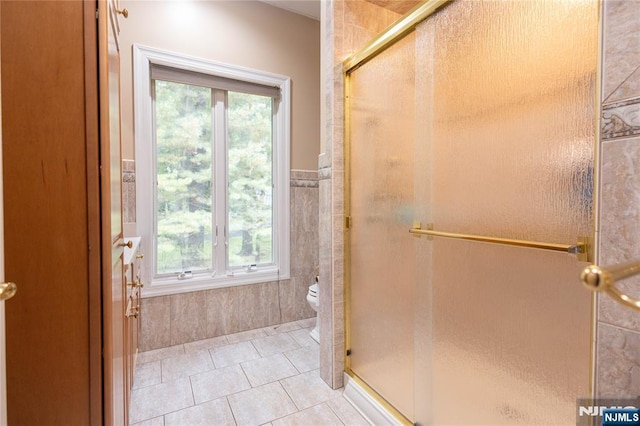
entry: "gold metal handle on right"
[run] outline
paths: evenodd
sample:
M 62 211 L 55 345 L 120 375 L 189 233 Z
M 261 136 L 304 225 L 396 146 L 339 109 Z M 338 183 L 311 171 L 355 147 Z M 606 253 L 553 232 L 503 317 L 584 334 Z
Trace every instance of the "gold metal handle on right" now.
M 15 283 L 11 282 L 7 282 L 0 284 L 0 301 L 5 301 L 11 298 L 16 294 L 17 290 L 17 286 Z
M 581 276 L 582 284 L 590 290 L 596 292 L 604 292 L 616 301 L 623 305 L 635 310 L 640 311 L 640 301 L 631 297 L 619 290 L 616 286 L 616 281 L 640 274 L 640 260 L 633 261 L 608 267 L 602 267 L 595 265 L 588 266 L 582 271 Z

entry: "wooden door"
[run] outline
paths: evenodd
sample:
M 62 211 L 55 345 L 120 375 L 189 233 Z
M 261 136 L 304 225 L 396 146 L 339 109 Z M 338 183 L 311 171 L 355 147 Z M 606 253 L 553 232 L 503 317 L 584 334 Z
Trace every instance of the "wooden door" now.
M 126 306 L 123 255 L 122 209 L 120 113 L 119 56 L 119 48 L 117 34 L 117 10 L 113 1 L 99 1 L 100 97 L 100 106 L 102 166 L 102 188 L 103 248 L 103 310 L 104 338 L 104 380 L 105 424 L 128 424 L 127 408 L 128 402 L 128 390 L 125 334 L 125 312 Z
M 0 424 L 4 426 L 7 422 L 6 389 L 6 361 L 5 338 L 5 317 L 4 302 L 0 302 Z M 2 142 L 1 119 L 1 68 L 0 71 L 0 280 L 4 280 L 4 230 L 2 215 L 2 204 L 3 200 L 2 191 L 2 179 L 1 164 Z M 1 31 L 0 33 L 0 58 L 1 56 Z M 2 8 L 0 3 L 0 23 L 1 21 L 1 10 Z
M 20 283 L 20 290 L 6 307 L 7 414 L 9 424 L 100 424 L 102 420 L 102 400 L 100 282 L 98 155 L 97 58 L 95 5 L 89 2 L 2 1 L 1 34 L 2 122 L 5 242 L 5 275 L 7 280 Z
M 4 301 L 0 300 L 0 425 L 7 425 L 6 394 L 6 363 L 5 340 L 5 322 Z M 4 281 L 4 237 L 2 211 L 3 196 L 2 195 L 2 182 L 1 163 L 2 143 L 1 120 L 0 118 L 0 281 Z M 1 110 L 1 83 L 0 85 L 0 112 Z M 1 3 L 0 5 L 0 22 L 1 20 Z M 0 73 L 0 82 L 1 80 L 1 71 Z

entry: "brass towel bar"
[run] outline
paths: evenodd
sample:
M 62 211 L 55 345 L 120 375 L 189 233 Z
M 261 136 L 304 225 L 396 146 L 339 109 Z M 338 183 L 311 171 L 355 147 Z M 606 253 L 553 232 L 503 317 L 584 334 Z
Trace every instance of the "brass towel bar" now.
M 490 237 L 437 231 L 430 229 L 432 225 L 428 224 L 428 229 L 422 229 L 421 223 L 415 221 L 409 232 L 413 234 L 458 239 L 515 246 L 542 249 L 563 252 L 576 255 L 579 261 L 586 261 L 588 253 L 588 242 L 586 238 L 581 238 L 577 244 L 573 245 L 550 243 Z
M 640 301 L 629 296 L 620 291 L 616 286 L 616 281 L 640 274 L 640 260 L 633 261 L 608 267 L 602 267 L 595 265 L 588 266 L 581 272 L 581 280 L 584 286 L 595 292 L 604 292 L 618 302 L 635 310 L 640 311 Z
M 640 301 L 628 296 L 616 287 L 616 281 L 640 274 L 640 259 L 637 260 L 604 268 L 596 265 L 587 266 L 581 273 L 581 283 L 593 292 L 604 292 L 618 302 L 640 312 Z M 588 238 L 581 237 L 576 245 L 559 244 L 500 238 L 446 232 L 433 230 L 430 223 L 427 229 L 422 229 L 421 223 L 415 221 L 409 232 L 418 236 L 440 237 L 458 239 L 515 246 L 542 249 L 563 252 L 576 255 L 579 261 L 588 261 L 589 245 Z

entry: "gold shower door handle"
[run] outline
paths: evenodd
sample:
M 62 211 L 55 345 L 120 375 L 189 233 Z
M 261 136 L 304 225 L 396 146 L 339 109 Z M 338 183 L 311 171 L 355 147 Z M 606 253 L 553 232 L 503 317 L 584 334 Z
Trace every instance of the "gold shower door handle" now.
M 616 281 L 636 275 L 640 273 L 640 260 L 629 262 L 612 266 L 606 268 L 595 265 L 588 266 L 581 272 L 581 281 L 583 285 L 593 292 L 604 292 L 617 302 L 634 310 L 640 311 L 640 301 L 626 294 L 616 287 Z
M 11 282 L 0 283 L 0 301 L 4 301 L 7 300 L 11 298 L 16 294 L 17 290 L 17 286 L 15 283 Z

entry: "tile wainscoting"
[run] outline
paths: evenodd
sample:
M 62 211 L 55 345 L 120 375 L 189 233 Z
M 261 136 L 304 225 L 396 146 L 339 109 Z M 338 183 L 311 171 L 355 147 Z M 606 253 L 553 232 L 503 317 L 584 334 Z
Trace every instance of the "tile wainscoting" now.
M 139 346 L 141 352 L 273 325 L 295 321 L 315 316 L 306 299 L 308 288 L 314 281 L 314 271 L 318 264 L 318 173 L 314 171 L 291 170 L 291 279 L 171 295 L 141 299 L 141 334 Z M 125 209 L 136 205 L 124 198 Z M 125 217 L 135 217 L 135 212 L 125 212 Z M 123 173 L 123 178 L 133 179 Z M 126 198 L 129 191 L 123 191 Z

